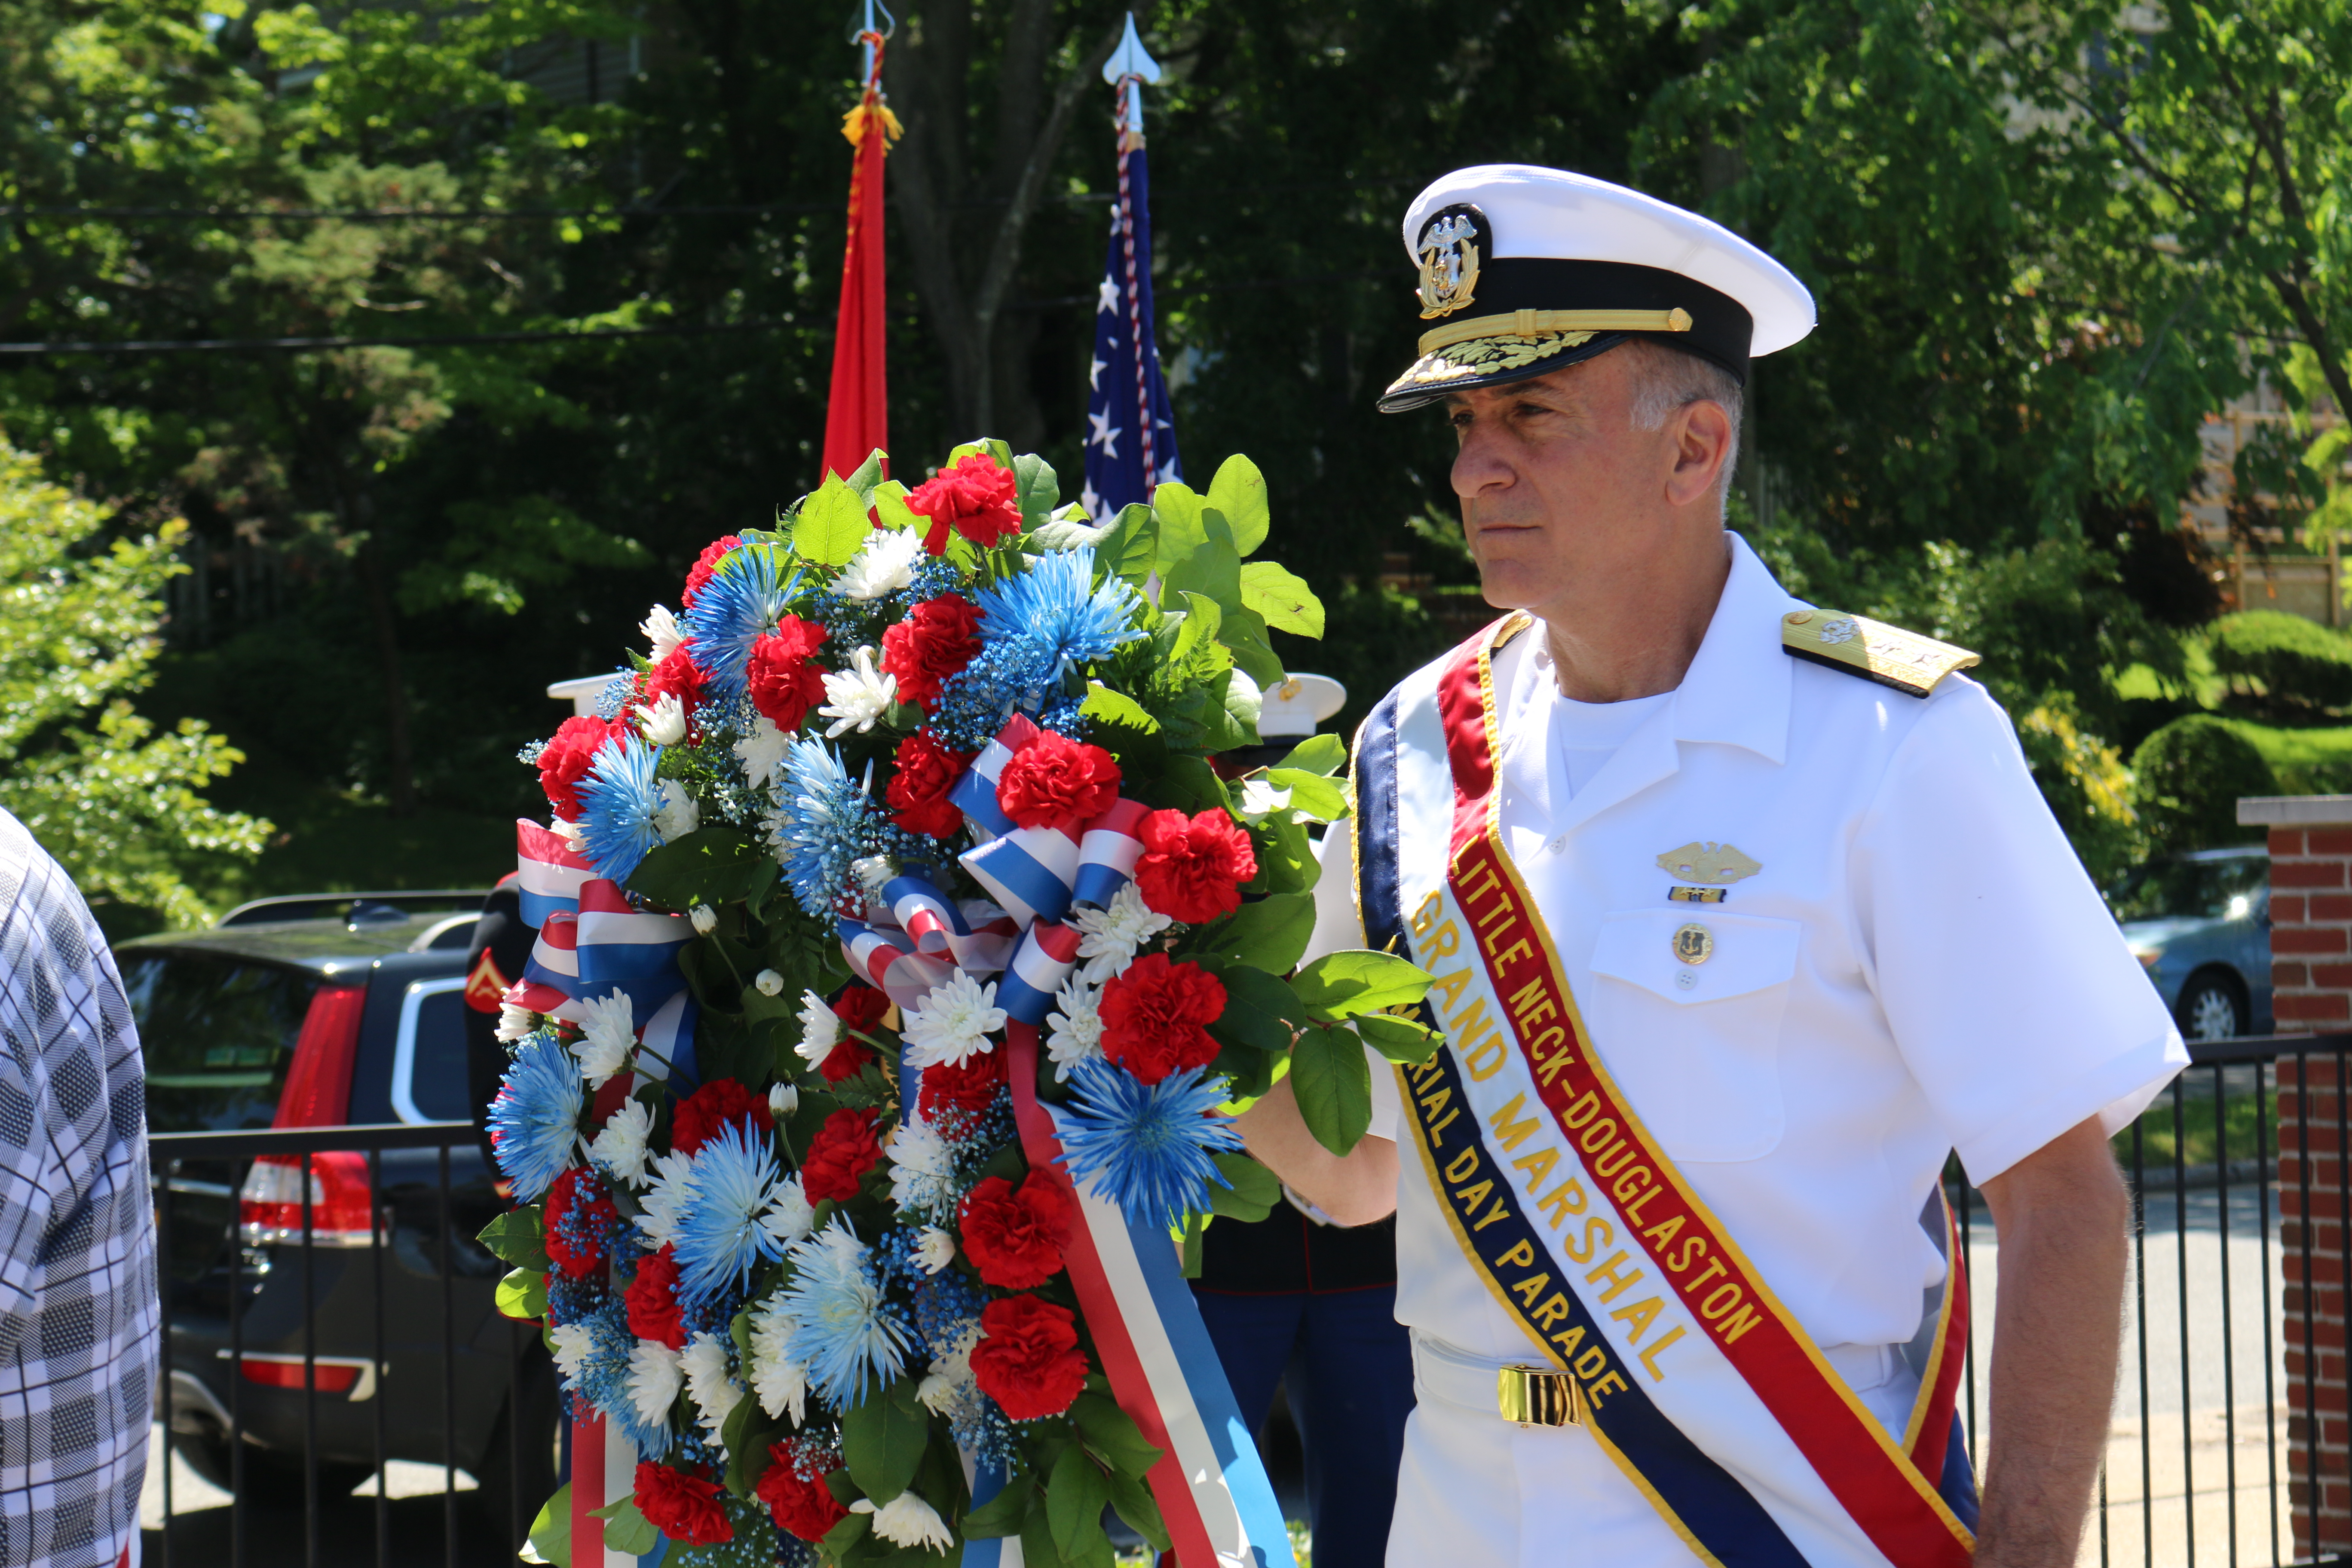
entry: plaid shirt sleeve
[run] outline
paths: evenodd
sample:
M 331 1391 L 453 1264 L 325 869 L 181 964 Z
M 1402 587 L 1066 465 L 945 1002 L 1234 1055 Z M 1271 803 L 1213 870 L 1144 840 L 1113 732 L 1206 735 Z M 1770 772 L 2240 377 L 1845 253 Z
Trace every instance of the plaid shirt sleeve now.
M 0 811 L 0 1566 L 15 1568 L 110 1568 L 135 1539 L 153 1397 L 159 1317 L 152 1201 L 149 1188 L 143 1073 L 135 1027 L 111 953 L 74 884 L 14 817 Z

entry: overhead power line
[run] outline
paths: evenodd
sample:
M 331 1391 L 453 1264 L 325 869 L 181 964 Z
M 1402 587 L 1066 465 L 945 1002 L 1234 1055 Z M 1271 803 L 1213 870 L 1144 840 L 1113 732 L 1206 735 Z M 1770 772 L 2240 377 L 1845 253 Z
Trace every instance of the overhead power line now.
M 310 352 L 372 346 L 446 346 L 473 344 L 509 344 L 665 336 L 685 336 L 757 332 L 795 324 L 782 319 L 752 321 L 649 327 L 394 336 L 384 335 L 275 337 L 231 339 L 0 342 L 0 357 L 26 357 L 70 354 L 120 355 L 218 352 Z

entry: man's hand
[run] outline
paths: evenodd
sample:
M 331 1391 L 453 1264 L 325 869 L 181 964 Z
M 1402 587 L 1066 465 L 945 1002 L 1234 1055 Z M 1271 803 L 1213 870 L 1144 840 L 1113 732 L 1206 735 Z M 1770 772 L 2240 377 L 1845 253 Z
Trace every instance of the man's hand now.
M 1399 1165 L 1396 1146 L 1391 1140 L 1367 1135 L 1345 1159 L 1332 1154 L 1308 1131 L 1298 1110 L 1290 1080 L 1286 1076 L 1235 1122 L 1250 1152 L 1297 1193 L 1343 1227 L 1373 1224 L 1395 1211 Z
M 2109 1427 L 2119 1355 L 2130 1203 L 2098 1120 L 2093 1117 L 1984 1184 L 1997 1227 L 2000 1263 L 1990 1384 L 1990 1458 L 1974 1563 L 1980 1568 L 2073 1568 Z

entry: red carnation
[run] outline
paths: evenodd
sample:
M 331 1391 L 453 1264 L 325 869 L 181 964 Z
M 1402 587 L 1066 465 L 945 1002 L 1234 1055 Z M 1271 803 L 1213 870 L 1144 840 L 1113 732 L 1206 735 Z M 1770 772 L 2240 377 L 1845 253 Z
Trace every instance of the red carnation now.
M 816 1134 L 802 1168 L 804 1194 L 812 1204 L 826 1199 L 846 1202 L 858 1194 L 860 1178 L 881 1160 L 881 1149 L 874 1131 L 877 1110 L 843 1109 L 831 1113 Z
M 906 500 L 909 510 L 931 521 L 924 540 L 925 550 L 936 556 L 944 552 L 950 528 L 980 546 L 991 547 L 1021 531 L 1015 475 L 985 453 L 969 453 L 914 490 Z
M 1105 1056 L 1147 1084 L 1156 1084 L 1171 1073 L 1209 1065 L 1220 1049 L 1204 1026 L 1220 1017 L 1226 1003 L 1226 990 L 1216 977 L 1191 963 L 1172 963 L 1164 953 L 1153 952 L 1140 956 L 1105 984 L 1099 1006 L 1103 1026 L 1101 1043 Z
M 982 647 L 977 630 L 982 615 L 976 606 L 958 595 L 949 594 L 914 605 L 905 619 L 887 627 L 883 634 L 881 668 L 897 678 L 899 697 L 920 705 L 928 712 L 944 681 L 962 670 Z
M 901 741 L 897 754 L 897 771 L 886 789 L 886 801 L 893 808 L 896 825 L 908 831 L 942 838 L 953 836 L 963 825 L 962 812 L 949 798 L 949 792 L 964 773 L 976 753 L 951 750 L 940 744 L 929 731 L 919 731 Z
M 781 1443 L 770 1445 L 771 1466 L 755 1488 L 757 1497 L 768 1506 L 779 1527 L 804 1542 L 821 1541 L 848 1513 L 833 1495 L 823 1476 L 804 1479 L 794 1470 L 793 1455 L 786 1445 Z
M 978 1184 L 965 1198 L 958 1216 L 962 1247 L 986 1284 L 1003 1289 L 1025 1291 L 1042 1285 L 1064 1267 L 1064 1252 L 1069 1243 L 1074 1215 L 1072 1202 L 1044 1172 L 1032 1171 L 1017 1192 L 1003 1177 L 990 1177 Z
M 656 1253 L 643 1259 L 624 1295 L 630 1331 L 637 1338 L 658 1342 L 676 1351 L 682 1351 L 688 1340 L 675 1293 L 679 1275 L 673 1247 L 666 1245 Z
M 1083 1390 L 1089 1365 L 1079 1343 L 1072 1311 L 1025 1294 L 990 1301 L 982 1313 L 982 1338 L 970 1353 L 969 1361 L 978 1384 L 1015 1421 L 1062 1414 Z
M 724 536 L 705 548 L 688 573 L 681 596 L 683 605 L 691 608 L 701 589 L 715 572 L 720 560 L 741 544 L 740 537 L 732 534 Z
M 705 672 L 695 663 L 686 644 L 682 643 L 641 677 L 639 701 L 650 707 L 665 695 L 676 695 L 689 722 L 701 702 Z
M 754 1095 L 739 1080 L 730 1078 L 714 1079 L 703 1085 L 676 1106 L 672 1134 L 673 1152 L 693 1154 L 730 1122 L 744 1122 L 746 1134 L 754 1140 L 772 1131 L 772 1114 L 764 1096 Z
M 1145 817 L 1140 834 L 1144 848 L 1133 873 L 1141 897 L 1148 908 L 1178 921 L 1201 924 L 1238 909 L 1241 885 L 1255 877 L 1257 868 L 1251 840 L 1226 812 L 1213 806 L 1188 819 L 1180 810 L 1159 810 Z
M 856 1076 L 866 1064 L 876 1059 L 877 1052 L 846 1033 L 855 1030 L 870 1036 L 880 1029 L 892 1004 L 886 994 L 870 986 L 851 983 L 830 1005 L 845 1032 L 819 1067 L 827 1084 L 837 1084 Z
M 1121 773 L 1110 752 L 1047 730 L 1014 755 L 1000 773 L 997 787 L 997 804 L 1020 827 L 1074 830 L 1081 824 L 1103 814 L 1116 802 Z
M 719 1489 L 715 1482 L 649 1461 L 642 1461 L 636 1466 L 634 1490 L 639 1511 L 670 1541 L 697 1546 L 723 1543 L 732 1540 L 733 1529 L 718 1500 Z
M 618 1219 L 618 1211 L 594 1171 L 576 1166 L 562 1173 L 550 1189 L 547 1200 L 545 1246 L 552 1263 L 568 1279 L 583 1279 L 604 1261 L 604 1238 Z
M 822 626 L 787 614 L 780 622 L 777 631 L 755 639 L 746 667 L 746 691 L 756 710 L 787 732 L 797 730 L 811 708 L 824 699 L 823 673 L 812 660 L 826 634 Z
M 575 716 L 564 721 L 541 752 L 537 763 L 542 786 L 558 817 L 575 822 L 582 813 L 575 791 L 578 782 L 586 775 L 598 752 L 615 733 L 614 726 L 603 720 L 586 716 Z
M 922 1069 L 918 1109 L 926 1119 L 936 1118 L 943 1109 L 951 1109 L 973 1114 L 984 1112 L 993 1101 L 999 1087 L 1006 1081 L 1003 1053 L 991 1050 L 971 1054 L 959 1063 L 937 1063 Z

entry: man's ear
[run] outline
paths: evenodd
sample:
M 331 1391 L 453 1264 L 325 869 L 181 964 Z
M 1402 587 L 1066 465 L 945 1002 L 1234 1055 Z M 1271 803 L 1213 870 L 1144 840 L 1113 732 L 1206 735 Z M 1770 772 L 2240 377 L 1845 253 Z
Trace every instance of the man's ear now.
M 1727 409 L 1712 399 L 1700 399 L 1680 408 L 1673 424 L 1675 463 L 1667 479 L 1666 498 L 1673 505 L 1685 506 L 1696 503 L 1713 491 L 1723 479 L 1736 433 Z

